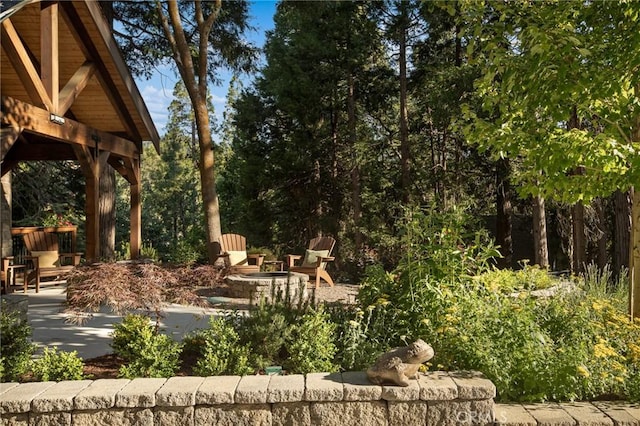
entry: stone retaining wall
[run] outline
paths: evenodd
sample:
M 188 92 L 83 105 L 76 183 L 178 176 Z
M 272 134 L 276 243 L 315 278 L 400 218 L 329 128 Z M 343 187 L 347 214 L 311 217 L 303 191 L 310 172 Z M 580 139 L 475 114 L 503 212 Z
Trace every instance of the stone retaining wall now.
M 407 426 L 492 424 L 495 386 L 477 373 L 464 373 L 429 372 L 405 387 L 371 385 L 364 372 L 346 372 L 342 373 L 314 373 L 305 375 L 267 376 L 174 377 L 167 379 L 108 379 L 58 382 L 18 383 L 0 383 L 0 413 L 3 425 L 279 425 L 398 425 Z

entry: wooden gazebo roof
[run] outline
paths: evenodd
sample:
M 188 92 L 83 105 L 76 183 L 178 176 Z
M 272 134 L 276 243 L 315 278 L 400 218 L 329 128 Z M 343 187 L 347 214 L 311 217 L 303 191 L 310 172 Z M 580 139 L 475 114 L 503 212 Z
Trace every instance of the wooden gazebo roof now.
M 87 179 L 86 234 L 88 259 L 97 259 L 99 250 L 97 206 L 100 169 L 108 164 L 125 177 L 132 186 L 131 229 L 132 254 L 136 252 L 140 237 L 139 164 L 144 141 L 151 141 L 159 150 L 159 136 L 148 111 L 115 42 L 109 25 L 97 1 L 42 1 L 27 0 L 20 2 L 4 2 L 1 20 L 1 55 L 0 59 L 2 115 L 1 174 L 5 174 L 21 161 L 62 160 L 78 160 Z

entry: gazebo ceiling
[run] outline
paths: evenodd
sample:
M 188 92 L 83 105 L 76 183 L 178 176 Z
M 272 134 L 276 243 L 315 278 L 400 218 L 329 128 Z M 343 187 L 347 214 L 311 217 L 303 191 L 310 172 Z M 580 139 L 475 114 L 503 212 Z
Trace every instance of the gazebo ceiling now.
M 107 23 L 97 2 L 85 1 L 60 2 L 60 18 L 58 22 L 58 66 L 60 95 L 60 104 L 65 106 L 65 99 L 68 107 L 63 116 L 95 129 L 118 136 L 136 143 L 138 150 L 142 152 L 142 141 L 152 141 L 158 150 L 159 137 L 148 111 L 115 43 Z M 25 83 L 25 72 L 8 53 L 12 27 L 38 73 L 42 56 L 41 4 L 26 2 L 19 11 L 9 17 L 10 24 L 3 21 L 2 36 L 3 47 L 0 59 L 2 77 L 0 90 L 3 97 L 7 97 L 48 110 L 50 109 L 34 98 L 32 87 Z

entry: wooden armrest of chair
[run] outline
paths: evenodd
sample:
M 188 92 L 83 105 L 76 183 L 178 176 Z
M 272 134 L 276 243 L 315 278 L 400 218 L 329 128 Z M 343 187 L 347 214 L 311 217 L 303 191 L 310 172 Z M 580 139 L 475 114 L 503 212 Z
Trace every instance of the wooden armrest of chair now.
M 72 264 L 73 266 L 77 266 L 80 262 L 80 258 L 82 257 L 83 253 L 59 253 L 59 258 L 62 259 L 70 259 L 72 260 Z
M 330 257 L 332 256 L 326 257 L 324 257 L 318 256 L 316 260 L 316 266 L 319 267 L 321 266 L 323 262 L 327 262 L 334 261 L 335 259 L 335 257 Z
M 1 261 L 2 268 L 0 269 L 3 271 L 7 271 L 9 268 L 14 258 L 13 256 L 6 256 L 8 257 L 3 257 Z
M 288 267 L 293 267 L 296 265 L 294 264 L 296 260 L 302 259 L 302 257 L 304 256 L 300 255 L 289 254 L 285 256 L 285 263 L 287 266 Z
M 32 265 L 32 269 L 27 266 L 27 270 L 38 270 L 39 268 L 39 260 L 38 256 L 32 256 L 26 255 L 28 256 L 24 256 L 25 263 L 28 263 L 25 261 L 30 261 Z
M 252 254 L 247 254 L 247 259 L 254 259 L 256 260 L 256 264 L 257 266 L 261 266 L 264 261 L 266 254 L 258 253 L 254 253 Z

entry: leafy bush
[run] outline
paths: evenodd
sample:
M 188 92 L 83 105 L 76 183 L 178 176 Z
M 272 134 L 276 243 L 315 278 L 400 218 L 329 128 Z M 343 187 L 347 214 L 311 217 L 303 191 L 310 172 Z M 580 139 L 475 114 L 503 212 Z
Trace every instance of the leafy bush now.
M 250 311 L 248 316 L 240 319 L 240 324 L 238 330 L 241 342 L 251 347 L 251 364 L 261 369 L 271 365 L 282 365 L 282 361 L 287 357 L 285 350 L 285 346 L 292 337 L 294 322 L 289 320 L 294 318 L 286 316 L 285 310 L 280 305 L 267 303 L 263 298 L 256 309 Z
M 56 347 L 51 348 L 45 347 L 42 357 L 32 361 L 30 367 L 34 377 L 37 381 L 52 381 L 75 380 L 82 380 L 84 377 L 83 370 L 84 364 L 82 360 L 78 355 L 76 351 L 68 352 L 62 351 L 58 351 Z
M 334 305 L 329 308 L 329 313 L 336 328 L 335 336 L 336 352 L 336 363 L 345 371 L 354 371 L 365 370 L 372 365 L 379 354 L 385 351 L 388 347 L 383 341 L 386 335 L 372 332 L 372 312 L 374 308 L 363 310 L 357 307 Z M 382 318 L 376 315 L 376 319 Z
M 169 336 L 159 333 L 156 327 L 151 324 L 149 318 L 141 315 L 127 315 L 122 322 L 114 327 L 112 347 L 115 353 L 125 359 L 127 363 L 121 367 L 119 375 L 126 378 L 143 377 L 170 377 L 178 370 L 180 362 L 179 358 L 181 350 L 181 345 L 173 341 Z
M 190 350 L 200 355 L 194 369 L 194 373 L 201 376 L 224 375 L 243 375 L 250 374 L 254 371 L 249 365 L 249 349 L 239 344 L 239 337 L 231 322 L 224 319 L 210 317 L 209 328 L 197 331 L 184 338 L 185 351 Z
M 0 352 L 0 381 L 11 381 L 19 379 L 21 375 L 26 372 L 31 356 L 36 348 L 30 342 L 32 331 L 27 322 L 20 319 L 17 312 L 8 309 L 3 300 L 0 309 L 0 339 L 2 344 L 2 348 Z
M 284 343 L 289 356 L 284 363 L 285 368 L 289 371 L 298 373 L 325 372 L 337 371 L 337 367 L 333 362 L 337 349 L 334 343 L 336 326 L 321 306 L 316 309 L 310 310 L 301 316 L 291 335 L 291 339 Z
M 296 298 L 292 298 L 288 291 L 283 294 L 272 289 L 270 302 L 263 298 L 255 309 L 250 311 L 248 316 L 236 317 L 235 327 L 238 332 L 241 344 L 250 347 L 250 364 L 259 369 L 272 365 L 283 365 L 289 373 L 301 373 L 325 371 L 334 371 L 338 368 L 333 362 L 336 352 L 336 348 L 334 343 L 336 326 L 331 320 L 330 314 L 302 299 L 301 291 Z
M 193 243 L 184 239 L 180 239 L 171 245 L 170 250 L 166 258 L 166 260 L 176 263 L 185 264 L 194 264 L 194 263 L 206 260 L 206 248 L 201 242 Z
M 494 269 L 473 277 L 481 286 L 492 292 L 499 292 L 510 293 L 525 290 L 535 290 L 546 289 L 559 283 L 557 279 L 550 275 L 545 269 L 535 266 L 524 265 L 522 269 L 515 271 Z

